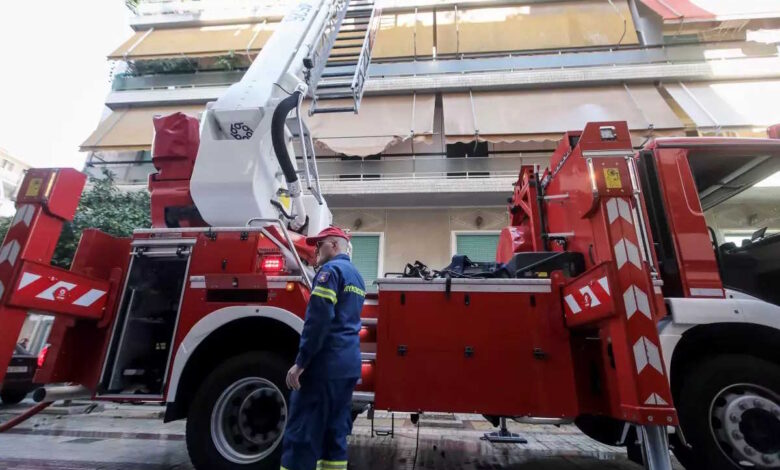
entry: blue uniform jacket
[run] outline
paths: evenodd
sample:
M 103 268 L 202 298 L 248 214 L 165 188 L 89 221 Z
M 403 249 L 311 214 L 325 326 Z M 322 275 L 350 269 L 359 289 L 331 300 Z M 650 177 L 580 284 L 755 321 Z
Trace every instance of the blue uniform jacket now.
M 365 285 L 363 279 L 347 255 L 339 254 L 323 265 L 316 275 L 310 299 L 306 310 L 304 327 L 301 336 L 296 364 L 305 369 L 304 376 L 329 379 L 361 378 L 361 361 L 359 335 L 361 324 L 360 316 L 365 296 Z

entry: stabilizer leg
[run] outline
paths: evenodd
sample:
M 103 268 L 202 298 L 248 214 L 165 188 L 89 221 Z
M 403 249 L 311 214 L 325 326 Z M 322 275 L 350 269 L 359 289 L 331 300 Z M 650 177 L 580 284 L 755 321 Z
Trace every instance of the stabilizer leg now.
M 652 425 L 644 425 L 639 427 L 641 431 L 641 440 L 645 463 L 646 470 L 672 470 L 671 458 L 666 429 L 666 426 Z
M 506 417 L 500 417 L 500 430 L 496 432 L 485 433 L 482 439 L 494 443 L 519 443 L 524 444 L 529 442 L 519 434 L 509 432 L 506 423 Z

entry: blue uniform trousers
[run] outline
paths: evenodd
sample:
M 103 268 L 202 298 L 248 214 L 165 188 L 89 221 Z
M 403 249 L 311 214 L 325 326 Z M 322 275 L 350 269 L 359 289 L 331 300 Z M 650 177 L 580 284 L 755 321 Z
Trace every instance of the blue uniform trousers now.
M 282 470 L 347 470 L 347 437 L 352 431 L 351 405 L 353 392 L 358 378 L 329 380 L 324 378 L 308 377 L 303 376 L 301 382 L 301 389 L 291 393 L 288 419 L 283 442 Z

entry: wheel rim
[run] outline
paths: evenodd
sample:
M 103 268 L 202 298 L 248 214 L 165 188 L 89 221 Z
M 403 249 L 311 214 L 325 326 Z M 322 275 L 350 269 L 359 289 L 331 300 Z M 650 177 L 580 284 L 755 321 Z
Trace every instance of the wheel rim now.
M 287 418 L 287 404 L 283 394 L 271 381 L 258 377 L 247 377 L 236 382 L 225 389 L 216 402 L 211 417 L 211 437 L 217 450 L 225 459 L 238 464 L 248 464 L 257 462 L 265 458 L 273 452 L 281 441 Z
M 710 406 L 710 429 L 717 444 L 726 457 L 739 467 L 748 468 L 780 468 L 780 397 L 766 388 L 752 384 L 736 384 L 725 388 L 716 395 Z

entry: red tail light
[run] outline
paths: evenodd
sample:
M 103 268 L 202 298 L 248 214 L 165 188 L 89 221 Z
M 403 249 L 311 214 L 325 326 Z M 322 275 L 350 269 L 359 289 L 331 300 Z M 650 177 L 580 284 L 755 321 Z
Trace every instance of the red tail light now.
M 279 255 L 274 255 L 272 256 L 265 256 L 262 260 L 261 264 L 261 268 L 262 272 L 267 273 L 277 273 L 283 271 L 285 266 L 285 261 L 283 256 Z
M 49 348 L 48 344 L 42 348 L 37 357 L 37 366 L 38 368 L 42 368 L 46 360 Z

